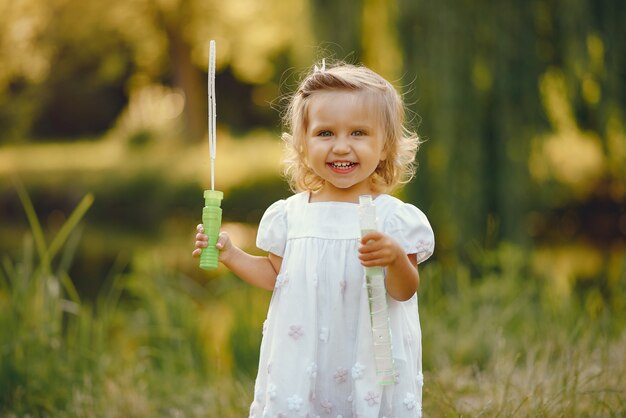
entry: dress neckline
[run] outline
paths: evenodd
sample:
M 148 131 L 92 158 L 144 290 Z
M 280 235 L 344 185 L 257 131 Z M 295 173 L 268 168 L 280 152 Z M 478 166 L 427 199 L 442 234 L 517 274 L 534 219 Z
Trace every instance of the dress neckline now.
M 310 201 L 311 195 L 311 191 L 304 191 L 302 193 L 304 201 L 306 205 L 344 205 L 357 206 L 360 204 L 357 202 L 332 201 L 326 201 L 312 202 Z M 379 193 L 376 197 L 373 198 L 373 202 L 376 202 L 382 197 L 387 195 L 383 193 Z

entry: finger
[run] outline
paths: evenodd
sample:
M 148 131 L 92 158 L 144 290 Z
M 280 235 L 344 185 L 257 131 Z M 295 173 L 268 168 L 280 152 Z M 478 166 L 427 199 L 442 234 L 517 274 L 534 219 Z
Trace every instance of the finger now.
M 382 246 L 381 246 L 380 242 L 374 241 L 370 241 L 366 243 L 364 243 L 359 247 L 358 251 L 362 254 L 369 253 L 381 250 Z
M 208 244 L 206 241 L 197 240 L 195 244 L 196 248 L 206 248 Z
M 203 224 L 198 224 L 197 227 L 197 231 L 201 233 L 205 232 L 204 231 L 204 229 Z
M 374 253 L 366 253 L 364 254 L 360 254 L 358 258 L 362 261 L 369 261 L 381 258 Z
M 229 238 L 226 232 L 220 232 L 216 245 L 218 249 L 223 249 L 227 242 Z
M 361 262 L 361 265 L 364 267 L 378 267 L 372 262 Z
M 202 233 L 198 233 L 196 236 L 196 240 L 203 241 L 208 241 L 208 236 Z
M 197 248 L 192 251 L 192 257 L 196 258 L 200 256 L 202 251 L 200 250 L 202 249 Z
M 374 242 L 378 240 L 382 237 L 381 233 L 377 231 L 373 231 L 368 233 L 362 237 L 361 242 L 364 245 L 372 241 L 374 241 Z
M 389 254 L 384 251 L 374 251 L 376 252 L 371 252 L 359 254 L 358 258 L 361 262 L 365 262 L 386 263 L 391 259 Z
M 365 267 L 376 267 L 383 266 L 383 264 L 380 260 L 376 259 L 372 259 L 370 260 L 360 260 L 361 265 Z

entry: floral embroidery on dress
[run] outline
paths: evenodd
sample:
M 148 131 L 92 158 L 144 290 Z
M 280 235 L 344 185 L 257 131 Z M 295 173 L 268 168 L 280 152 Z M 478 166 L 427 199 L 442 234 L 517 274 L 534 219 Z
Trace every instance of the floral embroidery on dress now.
M 302 329 L 302 326 L 298 325 L 291 325 L 290 328 L 288 335 L 294 339 L 295 340 L 297 340 L 304 335 L 304 333 Z
M 327 327 L 323 327 L 320 329 L 319 338 L 322 342 L 328 342 L 329 330 Z
M 286 285 L 289 281 L 289 279 L 287 275 L 285 274 L 279 274 L 276 279 L 275 285 L 275 289 L 279 289 Z
M 318 367 L 317 369 L 317 364 L 313 362 L 308 366 L 306 371 L 311 379 L 315 379 L 317 377 L 317 373 Z
M 342 383 L 346 382 L 347 378 L 348 370 L 342 367 L 339 367 L 336 371 L 333 377 L 334 377 L 335 382 L 339 384 Z
M 277 388 L 275 384 L 269 384 L 268 386 L 267 393 L 270 400 L 274 400 L 276 398 L 277 394 Z
M 321 402 L 321 405 L 323 410 L 326 414 L 330 414 L 332 411 L 333 405 L 329 400 L 325 400 Z
M 291 411 L 300 411 L 301 405 L 302 407 L 303 402 L 302 398 L 296 394 L 293 395 L 287 399 L 288 409 Z
M 371 391 L 368 391 L 368 392 L 364 399 L 368 404 L 371 407 L 376 405 L 379 403 L 380 395 L 375 392 Z
M 416 383 L 420 388 L 423 387 L 424 382 L 424 378 L 422 373 L 420 371 L 416 376 Z
M 352 368 L 351 372 L 353 380 L 354 379 L 361 379 L 363 376 L 365 368 L 366 367 L 360 364 L 361 363 L 356 363 Z
M 416 407 L 417 403 L 417 401 L 416 396 L 412 393 L 407 393 L 403 401 L 404 404 L 407 409 L 408 410 L 412 410 Z

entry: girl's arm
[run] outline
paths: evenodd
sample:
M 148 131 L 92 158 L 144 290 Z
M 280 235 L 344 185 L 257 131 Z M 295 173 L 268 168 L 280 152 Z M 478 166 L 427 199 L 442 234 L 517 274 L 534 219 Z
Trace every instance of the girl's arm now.
M 386 288 L 389 295 L 395 299 L 401 301 L 408 300 L 414 295 L 418 288 L 420 279 L 417 264 L 417 259 L 416 254 L 406 254 L 400 245 L 394 239 L 387 235 L 380 232 L 370 232 L 362 238 L 361 245 L 359 249 L 359 258 L 363 267 L 376 267 L 374 266 L 386 267 L 387 271 L 386 278 Z
M 282 258 L 274 254 L 270 253 L 266 256 L 254 256 L 249 254 L 232 244 L 227 234 L 222 231 L 217 243 L 217 247 L 220 251 L 219 260 L 233 273 L 245 281 L 255 286 L 268 290 L 273 290 L 275 285 L 277 275 L 280 270 Z
M 275 285 L 276 279 L 282 263 L 282 258 L 272 253 L 267 256 L 252 256 L 233 244 L 226 232 L 221 232 L 218 241 L 216 245 L 219 250 L 219 261 L 223 263 L 230 271 L 245 281 L 255 286 L 268 290 L 273 290 Z M 207 247 L 207 236 L 205 235 L 201 225 L 198 225 L 198 233 L 196 236 L 196 245 L 192 255 L 196 257 L 200 255 L 201 249 Z

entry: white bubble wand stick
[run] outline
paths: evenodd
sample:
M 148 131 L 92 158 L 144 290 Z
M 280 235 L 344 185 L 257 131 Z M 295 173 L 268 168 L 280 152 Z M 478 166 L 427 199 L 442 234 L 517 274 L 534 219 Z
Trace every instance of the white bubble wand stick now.
M 202 250 L 200 261 L 200 267 L 208 270 L 217 268 L 219 255 L 216 245 L 221 225 L 222 214 L 221 203 L 223 196 L 223 192 L 215 190 L 215 182 L 216 136 L 216 110 L 215 77 L 216 45 L 215 41 L 211 39 L 209 47 L 208 74 L 208 135 L 210 159 L 211 171 L 211 190 L 205 190 L 204 193 L 205 204 L 202 217 L 205 234 L 208 236 L 208 244 L 206 248 Z
M 395 383 L 395 370 L 392 352 L 392 343 L 386 292 L 384 271 L 382 267 L 366 267 L 365 271 L 370 313 L 374 353 L 377 377 L 380 385 L 391 385 Z M 362 237 L 369 233 L 377 230 L 376 209 L 371 195 L 361 195 L 359 199 L 359 220 Z
M 216 44 L 214 40 L 210 40 L 210 49 L 208 67 L 208 136 L 210 157 L 211 169 L 211 190 L 214 191 L 215 164 L 216 154 L 216 107 L 215 84 L 215 64 Z

